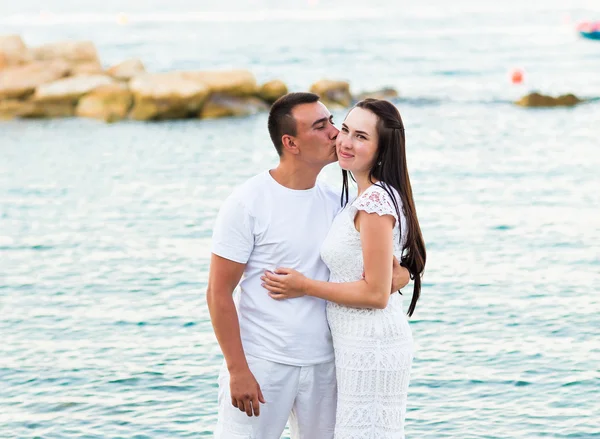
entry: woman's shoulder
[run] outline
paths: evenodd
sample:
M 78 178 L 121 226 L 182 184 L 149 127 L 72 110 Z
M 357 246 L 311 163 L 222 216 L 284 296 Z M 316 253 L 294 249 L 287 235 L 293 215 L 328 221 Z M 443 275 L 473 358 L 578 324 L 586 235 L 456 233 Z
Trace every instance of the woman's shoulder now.
M 373 184 L 363 192 L 360 196 L 355 199 L 355 202 L 361 203 L 370 202 L 382 204 L 389 204 L 394 205 L 394 200 L 401 205 L 401 200 L 397 190 L 391 186 L 383 182 L 380 181 Z
M 363 210 L 369 213 L 376 213 L 380 215 L 391 215 L 398 219 L 397 213 L 394 202 L 393 196 L 401 211 L 401 202 L 396 190 L 392 187 L 382 182 L 376 182 L 364 191 L 361 195 L 356 198 L 352 204 L 353 207 L 358 210 Z

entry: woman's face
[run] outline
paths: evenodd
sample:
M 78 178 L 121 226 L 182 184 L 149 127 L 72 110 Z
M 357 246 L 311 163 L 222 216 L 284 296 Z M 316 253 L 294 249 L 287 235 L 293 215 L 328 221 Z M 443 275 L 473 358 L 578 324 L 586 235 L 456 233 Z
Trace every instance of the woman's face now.
M 370 111 L 360 108 L 354 108 L 349 113 L 343 123 L 336 142 L 336 149 L 340 167 L 355 174 L 368 173 L 371 169 L 377 153 L 378 141 L 377 125 L 378 119 L 376 115 Z

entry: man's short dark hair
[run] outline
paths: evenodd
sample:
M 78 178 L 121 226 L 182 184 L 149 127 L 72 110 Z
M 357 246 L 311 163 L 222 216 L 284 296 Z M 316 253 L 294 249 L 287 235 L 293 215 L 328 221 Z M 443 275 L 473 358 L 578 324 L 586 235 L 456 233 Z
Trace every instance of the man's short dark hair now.
M 296 122 L 292 115 L 293 108 L 300 104 L 313 103 L 319 101 L 319 96 L 315 94 L 306 92 L 295 92 L 284 95 L 274 102 L 270 110 L 268 121 L 268 128 L 270 137 L 280 157 L 283 152 L 283 148 L 282 139 L 283 135 L 288 135 L 295 136 L 297 133 L 297 127 Z

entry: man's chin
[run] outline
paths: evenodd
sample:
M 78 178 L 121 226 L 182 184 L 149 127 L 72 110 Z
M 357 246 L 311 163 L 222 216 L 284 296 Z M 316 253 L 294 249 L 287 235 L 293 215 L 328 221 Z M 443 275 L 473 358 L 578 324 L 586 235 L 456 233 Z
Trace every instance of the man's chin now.
M 323 162 L 323 168 L 336 163 L 338 162 L 337 155 L 336 157 L 332 157 L 332 158 L 328 160 Z
M 337 152 L 334 148 L 334 151 L 331 157 L 329 164 L 338 162 L 338 159 Z

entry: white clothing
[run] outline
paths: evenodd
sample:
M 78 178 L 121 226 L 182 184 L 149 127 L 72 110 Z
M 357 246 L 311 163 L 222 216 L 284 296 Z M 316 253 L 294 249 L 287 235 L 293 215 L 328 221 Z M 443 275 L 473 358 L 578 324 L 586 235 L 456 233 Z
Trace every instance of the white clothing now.
M 237 304 L 242 342 L 246 354 L 284 364 L 302 366 L 324 363 L 333 360 L 333 348 L 326 316 L 326 301 L 312 297 L 303 297 L 280 301 L 273 300 L 262 286 L 261 277 L 265 270 L 273 270 L 279 267 L 292 268 L 313 279 L 325 281 L 329 279 L 329 271 L 321 259 L 319 249 L 339 208 L 340 202 L 339 195 L 319 181 L 313 188 L 306 190 L 293 190 L 278 184 L 266 170 L 249 180 L 234 191 L 221 208 L 213 231 L 212 253 L 235 262 L 246 264 Z
M 214 434 L 214 439 L 279 439 L 289 418 L 292 439 L 332 439 L 334 434 L 336 395 L 335 367 L 333 361 L 309 366 L 292 366 L 277 363 L 251 356 L 246 357 L 251 370 L 260 385 L 266 404 L 260 404 L 260 415 L 251 417 L 232 405 L 229 384 L 229 374 L 224 364 L 219 377 L 219 418 Z
M 411 331 L 402 306 L 402 295 L 393 293 L 386 309 L 358 309 L 332 303 L 327 304 L 327 315 L 333 338 L 338 389 L 338 396 L 335 435 L 335 439 L 404 439 L 404 424 L 410 371 L 413 355 L 413 345 Z M 330 282 L 353 282 L 361 279 L 363 271 L 363 257 L 360 236 L 354 225 L 354 218 L 359 210 L 382 215 L 392 215 L 396 220 L 393 235 L 395 256 L 400 260 L 402 253 L 398 217 L 390 196 L 378 183 L 371 186 L 338 214 L 322 247 L 321 254 L 330 271 Z M 399 195 L 388 185 L 399 205 L 403 244 L 406 239 L 407 228 Z

